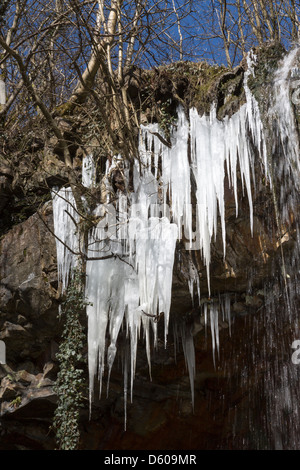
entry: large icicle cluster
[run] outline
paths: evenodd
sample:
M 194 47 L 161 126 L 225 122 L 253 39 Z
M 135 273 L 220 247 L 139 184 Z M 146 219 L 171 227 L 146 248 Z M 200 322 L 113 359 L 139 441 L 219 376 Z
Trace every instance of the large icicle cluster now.
M 246 187 L 250 210 L 250 222 L 252 230 L 253 218 L 251 183 L 251 172 L 253 172 L 253 156 L 247 136 L 248 129 L 247 121 L 253 117 L 248 114 L 248 109 L 245 104 L 240 110 L 229 119 L 220 122 L 216 116 L 216 110 L 214 105 L 209 116 L 199 116 L 195 108 L 190 111 L 192 155 L 191 167 L 197 184 L 196 194 L 197 204 L 197 225 L 198 247 L 202 252 L 207 269 L 208 286 L 210 291 L 210 247 L 212 238 L 216 236 L 217 232 L 218 215 L 220 216 L 224 253 L 226 248 L 225 212 L 224 199 L 224 188 L 225 168 L 227 167 L 229 182 L 234 192 L 236 205 L 238 211 L 237 186 L 237 170 L 239 165 L 242 181 Z
M 152 320 L 163 313 L 165 324 L 165 331 L 167 335 L 169 313 L 171 304 L 172 275 L 177 234 L 177 226 L 169 221 L 167 217 L 149 216 L 150 205 L 154 206 L 157 201 L 157 183 L 147 164 L 148 153 L 146 152 L 140 160 L 142 170 L 135 169 L 141 173 L 135 179 L 134 190 L 130 197 L 130 215 L 127 222 L 127 201 L 125 197 L 120 196 L 118 207 L 119 225 L 115 237 L 110 233 L 108 238 L 104 228 L 115 223 L 113 206 L 109 205 L 105 208 L 100 205 L 94 212 L 99 215 L 104 209 L 106 216 L 90 233 L 88 253 L 86 295 L 90 303 L 87 307 L 89 358 L 90 394 L 91 400 L 94 387 L 94 378 L 98 371 L 101 388 L 106 360 L 109 376 L 115 358 L 119 333 L 124 319 L 127 327 L 126 333 L 130 340 L 130 379 L 131 398 L 136 364 L 137 343 L 143 327 L 146 344 L 147 355 L 150 369 L 150 328 L 152 324 L 155 345 L 157 335 L 156 328 L 157 324 Z M 107 336 L 109 341 L 109 345 L 106 351 Z M 127 394 L 127 386 L 124 393 Z
M 209 115 L 199 116 L 196 110 L 191 108 L 188 121 L 182 108 L 178 108 L 178 123 L 171 130 L 171 147 L 164 145 L 163 133 L 156 123 L 141 127 L 139 153 L 134 165 L 133 191 L 125 196 L 120 193 L 117 208 L 110 203 L 98 205 L 93 214 L 100 217 L 100 223 L 89 232 L 86 292 L 87 301 L 90 396 L 92 400 L 95 376 L 99 374 L 100 390 L 106 365 L 109 376 L 116 355 L 118 338 L 122 325 L 126 325 L 126 335 L 130 342 L 131 395 L 136 365 L 137 344 L 142 332 L 145 338 L 147 355 L 150 367 L 150 341 L 151 329 L 156 344 L 156 321 L 163 313 L 165 325 L 165 342 L 167 337 L 171 301 L 172 277 L 176 240 L 185 237 L 187 249 L 200 249 L 206 264 L 209 289 L 210 244 L 217 231 L 217 225 L 220 218 L 225 256 L 226 239 L 224 195 L 225 170 L 235 196 L 236 208 L 238 212 L 238 198 L 237 175 L 238 169 L 249 200 L 251 228 L 253 221 L 251 183 L 254 161 L 252 146 L 254 142 L 266 166 L 265 147 L 258 107 L 248 88 L 246 76 L 245 85 L 247 101 L 236 114 L 219 122 L 214 104 Z M 67 188 L 53 193 L 54 226 L 57 239 L 57 251 L 59 278 L 66 288 L 69 272 L 76 264 L 79 243 L 75 224 L 79 220 L 71 190 Z M 87 187 L 95 185 L 95 172 L 92 155 L 84 159 L 82 182 Z M 213 346 L 218 348 L 218 311 L 215 307 L 210 309 L 210 318 Z M 192 383 L 195 367 L 190 335 L 186 335 L 185 350 Z M 196 201 L 197 231 L 193 233 L 191 182 L 191 171 L 196 183 Z M 200 299 L 199 281 L 196 270 L 192 268 L 189 287 L 192 294 L 195 282 Z M 105 180 L 109 191 L 109 172 L 113 168 L 108 164 Z M 111 165 L 117 167 L 122 159 L 116 156 Z M 123 165 L 123 173 L 128 175 L 128 169 Z M 250 60 L 248 73 L 252 73 Z M 125 384 L 125 394 L 127 394 L 127 378 Z M 230 308 L 226 303 L 226 312 Z M 191 150 L 189 159 L 189 144 Z
M 209 269 L 211 256 L 210 251 L 211 242 L 217 233 L 218 218 L 220 218 L 225 257 L 226 240 L 224 194 L 224 182 L 226 169 L 230 185 L 234 193 L 236 206 L 236 213 L 238 213 L 238 194 L 237 173 L 239 169 L 242 182 L 242 190 L 246 189 L 249 204 L 251 232 L 253 228 L 253 210 L 251 184 L 251 179 L 254 175 L 254 165 L 253 142 L 260 155 L 267 175 L 266 145 L 263 136 L 263 127 L 258 106 L 247 85 L 248 76 L 253 73 L 253 63 L 256 57 L 248 58 L 248 70 L 246 74 L 244 83 L 247 101 L 231 118 L 226 117 L 223 121 L 218 120 L 216 114 L 216 106 L 213 104 L 209 115 L 199 116 L 195 107 L 190 110 L 188 122 L 182 109 L 178 109 L 178 122 L 171 135 L 171 148 L 165 147 L 157 136 L 161 132 L 157 125 L 150 125 L 141 129 L 146 148 L 153 150 L 156 166 L 160 155 L 162 168 L 159 182 L 163 191 L 163 203 L 169 202 L 166 197 L 169 190 L 169 198 L 173 220 L 178 226 L 180 236 L 184 225 L 184 235 L 189 241 L 185 247 L 189 249 L 200 249 L 207 268 L 208 287 L 210 292 L 210 274 Z M 197 222 L 197 228 L 194 234 L 192 227 L 191 186 L 191 171 L 196 182 Z M 190 136 L 191 146 L 191 162 L 188 158 L 188 140 Z
M 177 227 L 166 218 L 152 217 L 146 220 L 139 219 L 137 225 L 135 217 L 129 221 L 129 237 L 126 241 L 110 240 L 106 242 L 101 240 L 101 228 L 97 227 L 91 233 L 89 242 L 90 248 L 88 253 L 86 294 L 88 299 L 92 304 L 87 307 L 88 323 L 89 364 L 91 393 L 93 389 L 94 376 L 99 370 L 100 384 L 104 372 L 105 364 L 107 332 L 109 339 L 109 346 L 107 352 L 107 365 L 110 372 L 116 354 L 117 340 L 122 323 L 125 317 L 131 348 L 131 392 L 134 377 L 137 345 L 142 325 L 145 334 L 147 355 L 150 367 L 150 324 L 153 328 L 154 342 L 156 342 L 156 323 L 149 319 L 155 319 L 159 313 L 164 313 L 165 321 L 165 331 L 167 332 L 168 320 L 171 302 L 171 290 L 174 256 L 177 233 Z M 117 256 L 111 258 L 106 258 L 108 253 L 112 253 Z M 97 258 L 102 255 L 104 259 L 92 260 L 96 253 Z

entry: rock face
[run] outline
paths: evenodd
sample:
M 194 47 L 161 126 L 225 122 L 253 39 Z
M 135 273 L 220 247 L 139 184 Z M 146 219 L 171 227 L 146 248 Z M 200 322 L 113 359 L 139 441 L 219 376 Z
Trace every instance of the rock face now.
M 133 392 L 133 401 L 127 403 L 127 429 L 124 433 L 124 405 L 122 368 L 116 364 L 112 372 L 108 396 L 94 401 L 90 420 L 88 414 L 88 403 L 81 417 L 81 449 L 144 449 L 148 450 L 265 448 L 272 447 L 273 443 L 262 437 L 265 428 L 259 409 L 266 405 L 261 397 L 266 372 L 273 359 L 266 354 L 265 343 L 271 338 L 266 334 L 267 302 L 268 293 L 265 287 L 282 267 L 282 256 L 291 252 L 295 245 L 293 229 L 282 226 L 280 236 L 274 229 L 274 213 L 272 195 L 259 177 L 255 194 L 253 235 L 250 231 L 248 203 L 241 191 L 239 198 L 239 214 L 236 218 L 234 196 L 229 187 L 225 185 L 227 249 L 225 260 L 220 232 L 212 246 L 211 278 L 212 294 L 208 300 L 206 270 L 199 252 L 190 253 L 178 246 L 173 279 L 171 318 L 167 349 L 163 344 L 161 332 L 157 350 L 152 351 L 151 381 L 142 339 L 139 346 L 137 369 Z M 57 279 L 56 248 L 53 232 L 52 206 L 50 201 L 45 203 L 45 181 L 54 185 L 65 178 L 59 158 L 50 155 L 55 146 L 50 139 L 47 143 L 48 159 L 34 155 L 37 170 L 33 173 L 19 165 L 17 172 L 4 159 L 0 165 L 0 212 L 2 216 L 0 247 L 0 338 L 6 345 L 6 364 L 0 365 L 0 398 L 1 402 L 0 449 L 55 449 L 55 443 L 51 425 L 56 402 L 53 386 L 57 372 L 56 354 L 62 329 L 58 316 L 60 293 Z M 187 282 L 191 258 L 200 275 L 201 298 L 209 302 L 228 294 L 231 305 L 231 323 L 225 318 L 219 323 L 220 351 L 214 357 L 209 327 L 205 323 L 196 295 L 192 302 Z M 194 409 L 192 405 L 188 366 L 181 338 L 188 334 L 194 344 L 196 359 Z M 27 196 L 35 194 L 37 198 L 29 210 L 24 212 L 20 194 L 22 183 L 27 189 Z M 236 88 L 240 88 L 241 74 L 241 69 L 223 80 L 223 91 L 231 81 Z M 281 324 L 288 339 L 294 334 L 284 320 Z M 9 217 L 8 210 L 12 206 L 14 217 Z M 222 96 L 223 106 L 231 101 Z M 233 108 L 233 113 L 238 102 L 235 98 Z
M 25 411 L 24 419 L 29 416 L 33 419 L 28 428 L 33 428 L 34 421 L 39 416 L 31 416 L 32 405 L 37 411 L 49 402 L 50 410 L 53 410 L 55 399 L 52 387 L 56 372 L 55 355 L 60 328 L 57 318 L 57 282 L 55 244 L 55 240 L 45 224 L 51 224 L 52 219 L 51 206 L 44 208 L 43 214 L 39 215 L 35 214 L 22 223 L 13 227 L 1 240 L 0 261 L 1 268 L 0 275 L 1 282 L 0 305 L 0 312 L 1 323 L 0 338 L 5 342 L 6 350 L 7 364 L 1 366 L 1 416 L 7 416 Z M 8 424 L 14 428 L 19 430 L 19 424 L 15 422 Z M 39 424 L 33 434 L 38 435 Z M 26 436 L 25 441 L 21 446 L 26 444 Z
M 12 357 L 37 357 L 45 352 L 45 345 L 47 341 L 51 342 L 53 335 L 49 335 L 49 331 L 57 332 L 57 292 L 55 288 L 57 284 L 55 240 L 48 229 L 47 224 L 51 225 L 51 206 L 44 208 L 43 215 L 33 215 L 24 222 L 14 227 L 1 239 L 1 284 L 0 305 L 2 325 L 1 337 L 6 343 Z M 15 336 L 19 338 L 17 343 L 14 339 L 10 349 L 10 338 Z

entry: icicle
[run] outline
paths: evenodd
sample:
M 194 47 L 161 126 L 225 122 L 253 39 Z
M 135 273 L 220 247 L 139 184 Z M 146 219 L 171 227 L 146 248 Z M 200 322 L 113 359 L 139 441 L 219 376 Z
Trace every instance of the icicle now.
M 193 306 L 194 306 L 194 284 L 196 284 L 199 305 L 200 307 L 200 282 L 199 275 L 195 266 L 192 260 L 190 260 L 189 267 L 189 273 L 188 284 Z
M 90 154 L 88 155 L 83 157 L 82 166 L 82 182 L 83 186 L 88 187 L 92 187 L 95 185 L 96 181 L 96 170 L 94 162 L 93 156 L 94 155 Z
M 6 96 L 5 83 L 1 78 L 0 80 L 0 106 L 3 105 L 5 105 L 6 101 Z
M 178 119 L 177 128 L 173 132 L 171 137 L 172 147 L 168 152 L 163 152 L 164 168 L 166 167 L 166 158 L 168 158 L 170 167 L 169 181 L 171 202 L 173 221 L 177 224 L 179 232 L 178 237 L 180 240 L 182 237 L 182 227 L 184 224 L 185 230 L 185 236 L 191 243 L 192 237 L 192 221 L 191 198 L 190 171 L 190 164 L 188 160 L 188 147 L 189 125 L 182 107 L 177 109 Z M 161 176 L 164 178 L 164 174 Z
M 126 431 L 127 425 L 127 400 L 128 380 L 128 356 L 127 347 L 125 347 L 124 356 L 124 401 L 124 431 Z
M 146 126 L 141 126 L 141 137 L 139 150 L 140 158 L 140 162 L 135 164 L 135 182 L 134 186 L 136 191 L 141 181 L 140 176 L 145 179 L 146 175 L 151 181 L 151 175 L 156 184 L 154 188 L 152 183 L 152 193 L 156 188 L 156 197 L 157 199 L 158 182 L 162 192 L 162 203 L 166 205 L 170 199 L 173 222 L 177 224 L 178 230 L 178 238 L 182 238 L 182 226 L 184 226 L 184 234 L 191 244 L 192 232 L 192 215 L 191 198 L 190 175 L 190 164 L 188 158 L 188 147 L 189 125 L 182 107 L 180 106 L 177 111 L 178 117 L 177 125 L 171 131 L 171 148 L 167 148 L 157 136 L 163 137 L 163 133 L 157 124 L 153 124 Z M 161 160 L 161 174 L 158 173 L 158 166 L 159 156 Z M 151 170 L 152 155 L 154 159 L 154 174 Z
M 137 277 L 134 271 L 127 276 L 125 287 L 125 300 L 126 310 L 125 314 L 127 330 L 127 334 L 130 338 L 130 398 L 132 403 L 133 383 L 136 367 L 137 346 L 140 335 L 140 331 L 142 319 L 142 315 L 141 309 L 139 305 L 139 287 Z
M 208 307 L 206 301 L 204 304 L 204 323 L 206 327 L 207 325 L 207 313 Z
M 113 188 L 110 182 L 110 176 L 113 170 L 123 166 L 123 158 L 119 155 L 115 155 L 111 158 L 107 159 L 106 164 L 105 174 L 102 180 L 103 191 L 105 191 L 106 198 L 106 203 L 110 203 L 112 196 L 114 192 Z
M 77 231 L 77 224 L 79 221 L 79 216 L 76 207 L 75 200 L 72 193 L 71 188 L 63 188 L 58 191 L 54 189 L 52 192 L 53 212 L 54 231 L 56 238 L 57 259 L 58 273 L 58 280 L 62 282 L 62 292 L 67 288 L 70 271 L 76 267 L 77 263 L 77 258 L 79 254 L 79 243 Z
M 210 306 L 210 321 L 211 331 L 212 345 L 213 357 L 214 367 L 215 365 L 215 350 L 217 350 L 218 355 L 219 353 L 219 336 L 218 317 L 219 313 L 217 307 L 213 302 Z
M 106 335 L 109 333 L 110 342 L 107 353 L 108 381 L 117 350 L 117 340 L 124 315 L 125 306 L 124 302 L 125 296 L 125 289 L 124 278 L 126 278 L 126 270 L 131 270 L 133 269 L 117 257 L 105 259 L 110 252 L 121 255 L 120 246 L 112 240 L 107 243 L 101 239 L 101 229 L 99 237 L 99 226 L 90 233 L 90 235 L 87 267 L 86 270 L 87 277 L 86 286 L 86 296 L 90 304 L 87 306 L 88 326 L 89 362 L 90 392 L 91 394 L 94 386 L 94 378 L 98 369 L 100 384 L 100 394 L 102 386 L 102 378 L 104 374 L 105 365 L 106 343 Z M 104 259 L 99 259 L 93 260 L 93 259 L 102 255 Z
M 230 295 L 228 294 L 225 295 L 225 300 L 224 304 L 225 318 L 227 320 L 229 329 L 229 334 L 231 337 L 231 304 Z
M 165 340 L 166 342 L 171 300 L 172 276 L 177 232 L 177 228 L 175 224 L 171 224 L 167 218 L 159 218 L 153 217 L 148 220 L 146 227 L 141 230 L 136 230 L 136 219 L 130 219 L 129 224 L 129 234 L 130 242 L 134 244 L 134 248 L 131 248 L 131 252 L 135 251 L 135 268 L 138 274 L 139 292 L 140 302 L 145 312 L 154 317 L 163 312 L 165 324 Z
M 192 403 L 193 411 L 194 409 L 194 391 L 195 369 L 195 353 L 194 342 L 193 337 L 189 328 L 185 324 L 181 329 L 181 335 L 184 354 L 185 360 L 187 367 L 189 375 L 191 393 Z

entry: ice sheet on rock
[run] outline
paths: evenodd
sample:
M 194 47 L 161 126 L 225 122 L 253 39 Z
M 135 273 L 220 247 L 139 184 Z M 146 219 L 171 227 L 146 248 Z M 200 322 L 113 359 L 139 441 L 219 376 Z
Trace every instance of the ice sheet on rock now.
M 76 205 L 71 188 L 62 188 L 59 190 L 53 189 L 52 193 L 53 213 L 54 231 L 56 238 L 57 261 L 58 271 L 58 279 L 62 284 L 62 292 L 67 288 L 70 271 L 76 267 L 77 263 L 77 259 L 79 252 L 79 242 L 77 228 L 77 224 L 79 221 L 79 216 L 76 209 Z
M 256 57 L 252 50 L 247 54 L 246 60 L 247 62 L 247 69 L 244 76 L 244 87 L 246 98 L 246 110 L 247 124 L 249 128 L 255 145 L 258 150 L 260 155 L 260 159 L 262 162 L 264 167 L 266 178 L 268 178 L 271 184 L 270 174 L 268 170 L 267 152 L 265 135 L 264 134 L 264 129 L 260 111 L 258 103 L 252 93 L 248 85 L 248 81 L 251 76 L 255 78 L 255 72 L 254 70 L 256 63 L 257 58 Z
M 279 136 L 281 141 L 283 153 L 287 162 L 290 167 L 295 167 L 299 178 L 300 163 L 299 154 L 299 142 L 298 133 L 295 120 L 294 112 L 290 95 L 289 75 L 293 65 L 299 55 L 299 49 L 297 46 L 288 54 L 284 58 L 280 66 L 275 73 L 274 78 L 274 104 L 269 110 L 269 115 L 276 119 L 278 128 Z M 297 177 L 297 182 L 300 180 Z
M 272 103 L 268 111 L 268 118 L 272 128 L 273 133 L 269 139 L 274 143 L 270 151 L 272 157 L 272 161 L 274 177 L 280 182 L 280 190 L 276 196 L 279 212 L 277 217 L 280 217 L 281 221 L 277 221 L 278 227 L 282 223 L 290 221 L 290 213 L 297 211 L 297 201 L 300 187 L 300 162 L 299 153 L 300 151 L 297 124 L 297 120 L 295 114 L 295 96 L 294 94 L 299 86 L 299 80 L 295 81 L 290 81 L 290 73 L 292 66 L 296 64 L 300 53 L 299 46 L 289 52 L 283 59 L 274 75 L 274 83 L 272 99 Z

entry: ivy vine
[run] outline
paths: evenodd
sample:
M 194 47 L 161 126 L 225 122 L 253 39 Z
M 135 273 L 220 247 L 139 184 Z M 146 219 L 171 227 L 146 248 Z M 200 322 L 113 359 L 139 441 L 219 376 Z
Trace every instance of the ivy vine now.
M 80 321 L 80 317 L 88 302 L 85 301 L 82 274 L 79 270 L 74 270 L 66 292 L 65 299 L 61 306 L 59 315 L 64 324 L 62 335 L 62 339 L 57 356 L 59 364 L 59 371 L 54 389 L 58 397 L 58 401 L 54 416 L 53 425 L 52 427 L 55 432 L 58 450 L 75 450 L 79 448 L 80 433 L 79 426 L 80 410 L 83 406 L 85 385 L 84 372 L 86 361 L 83 352 L 86 336 Z
M 169 139 L 170 137 L 170 129 L 172 125 L 176 122 L 176 118 L 170 112 L 170 106 L 172 102 L 171 99 L 169 99 L 162 103 L 160 109 L 160 115 L 161 113 L 159 124 L 164 133 L 166 138 Z

